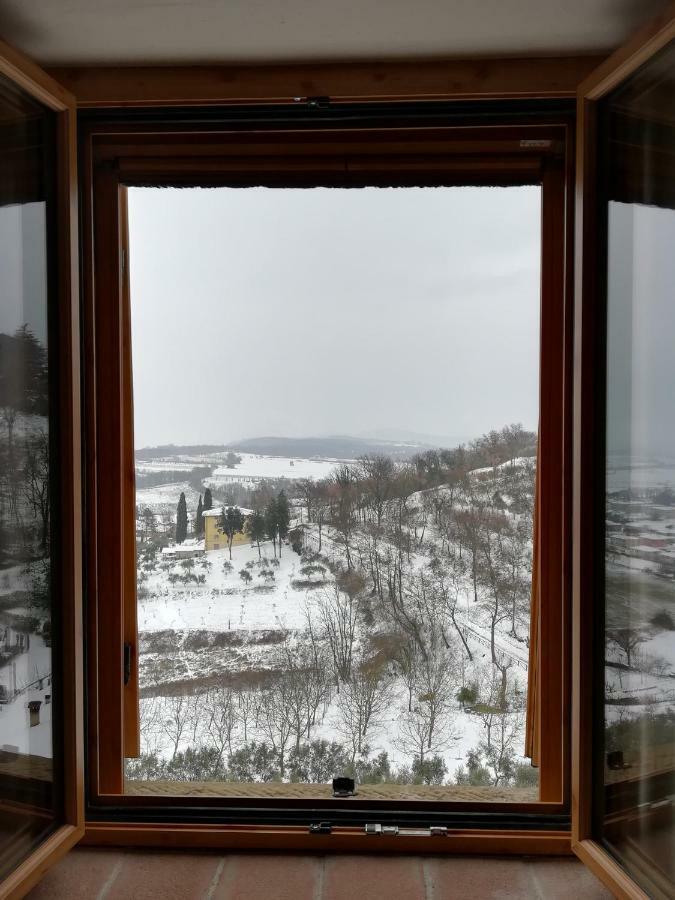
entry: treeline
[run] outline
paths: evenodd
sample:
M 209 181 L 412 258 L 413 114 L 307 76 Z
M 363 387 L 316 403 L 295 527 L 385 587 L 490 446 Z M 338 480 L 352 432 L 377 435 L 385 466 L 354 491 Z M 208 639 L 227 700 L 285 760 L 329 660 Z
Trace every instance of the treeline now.
M 136 780 L 152 780 L 328 783 L 336 775 L 354 775 L 359 783 L 512 785 L 527 786 L 536 782 L 536 772 L 516 760 L 512 747 L 498 750 L 499 743 L 493 734 L 492 751 L 482 758 L 478 750 L 470 757 L 468 765 L 450 773 L 440 752 L 411 753 L 408 763 L 395 767 L 384 750 L 373 755 L 370 741 L 388 708 L 372 701 L 368 678 L 362 681 L 355 693 L 339 698 L 340 719 L 336 722 L 341 741 L 329 741 L 313 736 L 332 699 L 327 678 L 318 679 L 316 666 L 306 654 L 300 664 L 294 663 L 278 679 L 269 681 L 260 691 L 241 690 L 221 685 L 202 693 L 145 699 L 142 708 L 143 729 L 150 746 L 138 760 L 127 760 L 126 777 Z
M 222 452 L 228 449 L 226 445 L 211 445 L 207 444 L 187 445 L 180 445 L 171 444 L 167 445 L 162 445 L 140 449 L 135 451 L 135 458 L 142 461 L 145 460 L 162 459 L 182 455 L 186 456 L 205 455 Z
M 50 451 L 47 418 L 49 407 L 47 352 L 25 324 L 12 335 L 0 334 L 0 568 L 21 561 L 29 562 L 49 555 L 51 502 L 50 495 Z
M 186 482 L 197 491 L 202 490 L 203 481 L 211 476 L 213 472 L 213 466 L 201 466 L 186 470 L 158 470 L 150 472 L 135 471 L 135 485 L 137 490 L 179 482 Z

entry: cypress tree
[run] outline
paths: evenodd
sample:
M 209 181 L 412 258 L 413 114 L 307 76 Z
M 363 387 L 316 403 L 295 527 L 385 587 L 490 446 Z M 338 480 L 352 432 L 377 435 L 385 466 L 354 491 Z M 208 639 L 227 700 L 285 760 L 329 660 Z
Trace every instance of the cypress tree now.
M 176 542 L 181 543 L 187 538 L 188 519 L 185 495 L 182 491 L 177 506 L 176 529 Z
M 266 532 L 270 540 L 273 540 L 274 554 L 276 559 L 276 545 L 278 532 L 277 515 L 277 505 L 276 501 L 273 497 L 266 507 L 264 513 L 264 520 Z
M 195 529 L 197 537 L 203 536 L 204 532 L 203 510 L 202 495 L 200 494 L 197 507 L 195 523 Z
M 213 508 L 212 494 L 211 490 L 208 486 L 205 490 L 204 494 L 203 511 L 209 510 Z
M 282 540 L 286 538 L 288 534 L 288 529 L 290 521 L 290 507 L 289 502 L 283 489 L 277 497 L 276 505 L 276 521 L 279 540 L 279 555 L 281 555 Z
M 260 557 L 261 559 L 260 540 L 265 538 L 266 532 L 265 517 L 261 512 L 255 511 L 248 519 L 246 523 L 246 529 L 251 539 L 251 541 L 256 543 Z
M 228 507 L 227 509 L 223 508 L 219 520 L 219 525 L 221 529 L 227 537 L 228 541 L 229 558 L 232 558 L 231 550 L 233 541 L 235 534 L 240 533 L 244 530 L 244 520 L 241 510 L 237 507 Z

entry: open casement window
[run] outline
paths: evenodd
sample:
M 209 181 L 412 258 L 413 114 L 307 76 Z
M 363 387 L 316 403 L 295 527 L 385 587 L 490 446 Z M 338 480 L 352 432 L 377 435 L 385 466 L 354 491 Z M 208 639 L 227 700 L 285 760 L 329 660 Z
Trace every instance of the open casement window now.
M 81 591 L 79 350 L 76 235 L 75 100 L 41 69 L 0 41 L 0 369 L 0 897 L 22 897 L 52 863 L 59 859 L 84 833 L 81 639 Z
M 562 853 L 569 845 L 569 552 L 571 119 L 514 115 L 487 127 L 483 116 L 460 115 L 457 108 L 415 110 L 404 119 L 393 110 L 349 113 L 359 119 L 346 125 L 341 113 L 229 112 L 199 125 L 191 116 L 136 122 L 92 119 L 83 124 L 82 156 L 86 376 L 89 788 L 91 840 L 157 842 L 167 833 L 206 845 L 315 846 L 310 826 L 320 821 L 342 845 L 359 846 L 366 823 L 446 827 L 453 838 L 429 836 L 438 850 L 488 846 Z M 146 252 L 158 252 L 148 267 L 183 258 L 181 244 L 164 247 L 159 229 L 142 230 L 145 209 L 167 203 L 157 221 L 184 222 L 186 247 L 194 221 L 172 203 L 221 202 L 240 211 L 228 222 L 260 245 L 260 263 L 237 269 L 237 258 L 228 258 L 228 279 L 284 279 L 284 261 L 269 263 L 263 217 L 339 216 L 341 205 L 404 201 L 407 191 L 440 202 L 458 189 L 482 203 L 496 223 L 501 218 L 497 204 L 505 191 L 528 191 L 534 236 L 533 433 L 514 428 L 459 449 L 449 446 L 436 481 L 425 467 L 440 454 L 380 461 L 390 482 L 380 508 L 353 500 L 348 521 L 363 523 L 363 534 L 383 535 L 395 508 L 400 521 L 418 503 L 422 519 L 407 518 L 404 538 L 427 548 L 440 527 L 432 523 L 433 500 L 452 493 L 452 477 L 463 501 L 450 510 L 465 586 L 473 581 L 472 600 L 483 609 L 483 585 L 498 545 L 470 537 L 482 529 L 498 542 L 503 559 L 518 522 L 526 561 L 518 582 L 527 616 L 517 624 L 514 604 L 510 650 L 498 624 L 508 618 L 503 606 L 492 634 L 453 605 L 439 653 L 456 646 L 459 683 L 424 690 L 415 682 L 408 701 L 411 721 L 443 688 L 444 708 L 476 716 L 476 744 L 519 710 L 518 753 L 502 746 L 510 761 L 508 775 L 488 739 L 483 756 L 455 780 L 455 771 L 467 758 L 455 754 L 452 769 L 438 750 L 440 777 L 424 766 L 429 734 L 412 773 L 402 765 L 380 777 L 358 777 L 355 796 L 333 797 L 330 777 L 352 774 L 340 743 L 348 740 L 340 730 L 328 742 L 337 761 L 330 773 L 302 775 L 300 752 L 317 752 L 299 735 L 294 755 L 259 737 L 228 747 L 229 731 L 212 763 L 187 779 L 179 767 L 193 764 L 200 734 L 222 739 L 218 726 L 232 703 L 238 716 L 248 700 L 262 696 L 248 726 L 254 733 L 269 713 L 275 682 L 267 674 L 243 696 L 224 668 L 202 679 L 196 691 L 195 665 L 243 646 L 234 618 L 254 614 L 289 566 L 296 572 L 287 587 L 311 593 L 318 578 L 339 603 L 377 603 L 378 587 L 350 556 L 357 554 L 340 516 L 365 483 L 373 493 L 375 455 L 359 450 L 322 452 L 298 448 L 294 456 L 220 446 L 195 461 L 193 446 L 184 461 L 143 448 L 153 441 L 138 436 L 149 423 L 142 374 L 154 349 L 145 324 L 139 272 L 148 270 Z M 245 393 L 255 379 L 255 368 L 225 374 L 227 358 L 206 363 L 197 390 L 215 398 L 233 389 Z M 246 303 L 223 303 L 212 334 L 202 333 L 203 353 L 227 338 L 243 340 L 231 317 L 248 315 Z M 268 626 L 263 643 L 275 642 L 292 655 L 316 636 L 310 625 Z M 318 299 L 297 328 L 314 330 L 307 336 L 314 359 L 334 320 Z M 463 644 L 472 658 L 501 663 L 502 676 L 484 684 L 462 680 Z M 181 630 L 168 619 L 170 585 L 197 604 L 204 583 L 210 589 L 198 613 L 186 605 L 180 613 L 193 622 Z M 261 552 L 250 521 L 291 497 L 291 527 L 261 523 Z M 261 471 L 248 471 L 246 465 L 276 465 L 274 491 L 259 507 Z M 185 295 L 188 329 L 197 305 L 199 256 L 190 258 L 187 285 L 194 285 L 195 297 Z M 387 672 L 397 693 L 401 657 L 389 656 L 383 639 L 378 672 Z M 168 348 L 152 386 L 161 386 L 165 366 L 180 366 L 180 342 Z M 416 585 L 426 598 L 440 567 L 428 559 Z M 169 750 L 157 743 L 150 753 L 147 722 L 152 719 L 173 743 Z M 336 675 L 323 706 L 351 687 L 352 672 Z M 252 347 L 266 321 L 251 300 Z M 420 222 L 443 234 L 442 206 Z M 312 237 L 292 265 L 312 267 Z M 165 472 L 183 466 L 197 489 Z M 536 770 L 525 763 L 525 719 Z M 340 565 L 326 551 L 326 542 L 343 548 Z M 335 259 L 349 259 L 346 240 L 334 246 Z M 407 246 L 391 249 L 390 265 L 404 258 Z M 295 702 L 290 692 L 276 708 L 287 710 Z M 205 720 L 185 710 L 203 703 Z M 323 658 L 327 671 L 339 666 L 330 653 Z M 536 472 L 536 548 L 532 533 Z M 148 289 L 160 294 L 173 289 L 157 282 Z M 295 685 L 309 682 L 310 662 Z M 165 392 L 180 409 L 168 378 Z M 515 479 L 508 490 L 493 478 Z M 331 608 L 322 608 L 327 635 Z M 280 362 L 280 385 L 290 370 Z M 378 842 L 379 849 L 392 847 L 390 837 Z M 410 307 L 411 332 L 419 325 Z
M 575 385 L 574 670 L 573 850 L 622 898 L 672 897 L 674 892 L 675 700 L 672 686 L 675 661 L 673 542 L 674 435 L 672 431 L 673 343 L 673 249 L 675 242 L 675 13 L 672 8 L 611 58 L 580 87 L 578 104 L 577 336 Z

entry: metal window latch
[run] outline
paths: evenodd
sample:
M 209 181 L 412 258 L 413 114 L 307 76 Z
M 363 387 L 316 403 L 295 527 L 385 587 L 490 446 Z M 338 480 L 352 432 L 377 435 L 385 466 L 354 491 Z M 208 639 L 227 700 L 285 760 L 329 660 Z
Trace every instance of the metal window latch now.
M 123 682 L 126 687 L 128 685 L 131 677 L 132 644 L 128 643 L 124 643 L 123 673 Z
M 316 96 L 314 97 L 307 97 L 305 101 L 308 109 L 317 110 L 329 108 L 330 104 L 330 97 L 326 96 Z
M 418 836 L 422 837 L 447 836 L 449 830 L 444 826 L 431 826 L 427 828 L 401 828 L 395 825 L 384 825 L 377 823 L 365 824 L 364 830 L 366 835 L 385 835 L 394 836 L 398 835 L 407 836 Z
M 355 779 L 348 777 L 334 777 L 332 783 L 333 797 L 337 798 L 341 798 L 353 796 L 356 792 L 355 787 Z
M 309 827 L 309 834 L 332 834 L 332 827 L 331 823 L 327 822 L 320 822 L 318 823 L 311 823 Z

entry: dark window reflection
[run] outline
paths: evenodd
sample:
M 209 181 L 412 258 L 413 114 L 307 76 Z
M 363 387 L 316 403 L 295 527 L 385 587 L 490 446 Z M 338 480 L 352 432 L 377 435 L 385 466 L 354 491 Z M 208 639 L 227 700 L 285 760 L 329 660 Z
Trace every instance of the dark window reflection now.
M 50 141 L 52 114 L 0 79 L 0 880 L 53 828 L 57 818 L 54 779 L 55 684 L 53 680 L 52 641 L 53 627 L 51 582 L 52 504 L 50 480 L 51 465 L 48 338 L 47 215 L 51 212 Z
M 675 888 L 675 429 L 675 48 L 671 45 L 605 101 L 606 149 L 599 161 L 608 182 L 608 318 L 605 629 L 604 758 L 603 836 L 608 846 L 651 897 L 672 897 Z

